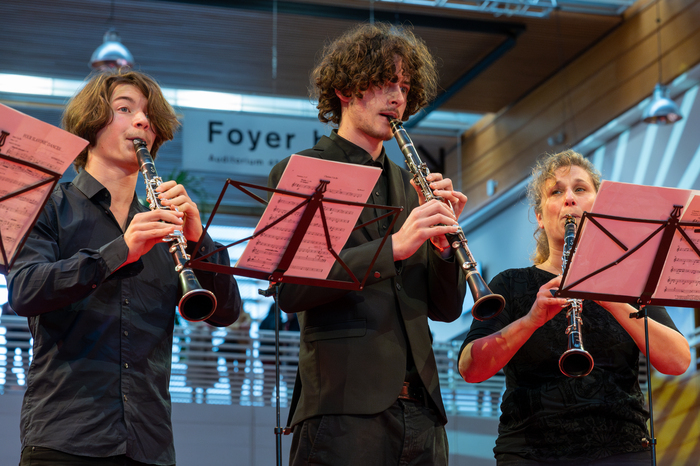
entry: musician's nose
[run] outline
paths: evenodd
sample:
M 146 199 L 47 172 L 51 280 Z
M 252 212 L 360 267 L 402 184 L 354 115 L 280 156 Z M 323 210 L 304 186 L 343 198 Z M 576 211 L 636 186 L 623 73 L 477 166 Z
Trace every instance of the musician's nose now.
M 569 188 L 566 190 L 565 197 L 565 205 L 570 206 L 576 205 L 576 202 L 573 190 Z
M 133 120 L 133 124 L 137 127 L 142 129 L 147 130 L 150 128 L 150 122 L 146 113 L 142 111 L 135 113 Z

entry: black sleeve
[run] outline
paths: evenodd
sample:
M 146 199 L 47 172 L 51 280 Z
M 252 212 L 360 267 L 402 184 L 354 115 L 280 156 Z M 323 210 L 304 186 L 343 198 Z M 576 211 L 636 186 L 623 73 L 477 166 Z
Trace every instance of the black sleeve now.
M 493 293 L 502 295 L 505 300 L 505 305 L 503 311 L 493 318 L 488 320 L 482 321 L 474 319 L 467 335 L 459 351 L 459 357 L 467 345 L 471 342 L 495 333 L 499 331 L 508 325 L 513 321 L 513 313 L 511 296 L 508 275 L 504 272 L 494 277 L 489 284 L 489 287 Z
M 217 300 L 217 306 L 214 313 L 206 322 L 211 325 L 219 327 L 224 327 L 230 325 L 236 321 L 240 315 L 242 307 L 241 299 L 237 283 L 233 275 L 205 271 L 199 270 L 195 270 L 195 274 L 203 288 L 213 292 Z M 221 265 L 230 266 L 230 261 L 227 249 L 223 249 L 205 260 L 209 262 Z M 223 244 L 215 243 L 207 233 L 202 241 L 200 252 L 205 255 L 210 251 L 223 247 Z

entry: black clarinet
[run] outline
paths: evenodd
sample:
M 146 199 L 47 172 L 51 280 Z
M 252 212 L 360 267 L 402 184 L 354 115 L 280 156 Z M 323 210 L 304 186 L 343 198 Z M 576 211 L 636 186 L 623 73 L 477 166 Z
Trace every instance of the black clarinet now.
M 175 268 L 179 275 L 181 289 L 183 293 L 178 305 L 178 309 L 182 317 L 186 320 L 196 322 L 208 319 L 216 311 L 217 301 L 215 295 L 210 291 L 202 288 L 193 270 L 185 266 L 190 259 L 186 251 L 187 241 L 181 230 L 176 230 L 163 240 L 171 243 L 169 250 L 173 257 Z M 162 180 L 158 175 L 146 142 L 140 139 L 133 140 L 137 157 L 146 186 L 147 196 L 151 210 L 164 209 L 172 209 L 162 205 L 157 195 L 156 188 L 162 184 Z M 178 211 L 174 206 L 172 210 Z
M 582 377 L 588 375 L 592 370 L 594 366 L 594 361 L 591 355 L 584 348 L 581 335 L 582 318 L 581 320 L 582 301 L 577 299 L 568 299 L 569 307 L 566 314 L 568 322 L 568 326 L 566 330 L 568 342 L 568 348 L 561 356 L 559 360 L 559 367 L 561 372 L 568 377 Z M 576 227 L 575 218 L 568 214 L 565 223 L 565 240 L 562 261 L 562 271 L 565 271 L 569 260 L 575 237 L 576 231 Z
M 477 264 L 468 247 L 465 235 L 460 227 L 456 233 L 445 235 L 453 250 L 456 257 L 465 273 L 467 282 L 474 301 L 472 312 L 473 317 L 478 320 L 487 320 L 495 317 L 503 310 L 505 303 L 503 296 L 492 293 L 476 268 Z M 427 201 L 435 199 L 449 203 L 439 196 L 434 195 L 427 180 L 430 171 L 420 158 L 410 138 L 399 119 L 390 119 L 389 122 L 394 136 L 405 158 L 409 170 L 413 175 L 413 180 L 419 188 Z

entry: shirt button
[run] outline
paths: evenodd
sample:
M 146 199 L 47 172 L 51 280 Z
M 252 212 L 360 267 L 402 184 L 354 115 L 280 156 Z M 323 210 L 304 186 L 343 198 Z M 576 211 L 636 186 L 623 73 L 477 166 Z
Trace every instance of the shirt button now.
M 374 273 L 374 277 L 377 278 L 381 278 L 381 275 L 379 271 L 375 271 Z
M 123 397 L 124 401 L 128 401 L 127 396 L 128 395 L 123 395 Z
M 126 331 L 123 332 L 125 336 L 128 336 L 128 331 L 124 330 Z
M 93 284 L 92 287 L 94 289 L 96 289 L 97 285 L 95 284 Z
M 128 363 L 124 363 L 124 368 L 128 369 L 129 367 Z
M 377 196 L 381 195 L 380 194 L 379 191 L 375 192 L 376 197 Z
M 401 284 L 397 283 L 396 286 L 397 290 L 401 291 L 400 290 L 402 289 Z
M 125 299 L 124 302 L 125 305 L 129 305 L 129 300 L 127 299 Z

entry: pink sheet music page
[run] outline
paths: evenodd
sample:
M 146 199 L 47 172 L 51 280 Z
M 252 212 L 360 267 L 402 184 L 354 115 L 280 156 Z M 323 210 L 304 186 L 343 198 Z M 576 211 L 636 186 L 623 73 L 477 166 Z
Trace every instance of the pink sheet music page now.
M 683 236 L 680 232 L 676 231 L 656 291 L 653 297 L 659 299 L 666 299 L 690 301 L 700 301 L 700 257 Z M 692 191 L 690 198 L 682 212 L 680 220 L 683 223 L 690 223 L 697 224 L 697 226 L 682 227 L 683 231 L 691 240 L 696 248 L 700 249 L 700 191 Z
M 358 203 L 366 203 L 381 173 L 381 168 L 317 159 L 294 154 L 290 159 L 277 187 L 281 190 L 293 191 L 307 196 L 313 194 L 321 179 L 329 181 L 323 198 Z M 304 210 L 304 206 L 273 227 L 259 234 L 266 227 L 303 202 L 305 198 L 274 193 L 255 231 L 257 236 L 250 240 L 236 265 L 238 267 L 268 272 L 275 271 L 298 224 Z M 335 260 L 328 250 L 320 213 L 317 211 L 286 274 L 290 276 L 321 279 L 326 279 Z M 360 215 L 363 207 L 324 203 L 323 208 L 333 249 L 338 254 L 346 242 Z
M 641 296 L 650 273 L 654 259 L 657 253 L 663 232 L 659 230 L 662 221 L 668 220 L 675 205 L 687 206 L 694 195 L 690 190 L 647 186 L 607 181 L 602 182 L 598 195 L 592 209 L 593 213 L 622 217 L 622 219 L 596 219 L 601 228 L 588 219 L 585 223 L 563 287 L 567 287 L 590 274 L 595 274 L 570 289 L 576 291 L 619 296 Z M 657 221 L 657 223 L 644 223 L 631 221 L 635 219 Z M 623 259 L 627 253 L 643 243 L 641 247 Z M 622 246 L 613 241 L 609 235 L 615 238 Z M 612 267 L 599 271 L 612 264 Z M 665 268 L 672 268 L 667 264 Z
M 75 158 L 89 142 L 59 128 L 29 116 L 4 105 L 0 104 L 0 153 L 8 158 L 0 158 L 0 238 L 8 259 L 8 264 L 4 264 L 4 258 L 0 254 L 0 270 L 11 264 L 20 244 L 37 216 L 45 200 L 50 194 L 53 184 L 46 184 L 21 192 L 23 189 L 56 177 L 22 163 L 25 162 L 37 165 L 59 176 L 69 167 Z

